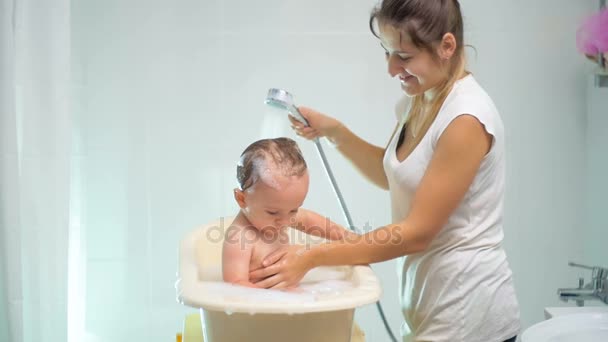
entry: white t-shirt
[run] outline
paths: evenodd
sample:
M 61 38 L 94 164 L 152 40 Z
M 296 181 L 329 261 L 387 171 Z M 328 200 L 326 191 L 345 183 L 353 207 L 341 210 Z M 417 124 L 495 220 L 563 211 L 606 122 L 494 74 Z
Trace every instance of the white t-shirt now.
M 476 117 L 493 137 L 491 149 L 483 160 L 473 182 L 459 205 L 425 252 L 402 257 L 398 261 L 401 306 L 405 321 L 402 326 L 401 333 L 404 341 L 494 342 L 503 341 L 518 334 L 520 329 L 519 310 L 512 279 L 512 274 L 504 251 L 501 245 L 503 238 L 503 208 L 505 181 L 505 157 L 503 124 L 492 100 L 476 81 L 471 74 L 457 81 L 441 108 L 436 118 L 418 145 L 402 163 L 396 158 L 396 145 L 404 122 L 409 110 L 409 98 L 406 97 L 397 104 L 397 115 L 401 124 L 388 145 L 383 161 L 391 196 L 393 222 L 400 222 L 408 216 L 411 202 L 433 154 L 440 136 L 456 116 L 467 114 Z

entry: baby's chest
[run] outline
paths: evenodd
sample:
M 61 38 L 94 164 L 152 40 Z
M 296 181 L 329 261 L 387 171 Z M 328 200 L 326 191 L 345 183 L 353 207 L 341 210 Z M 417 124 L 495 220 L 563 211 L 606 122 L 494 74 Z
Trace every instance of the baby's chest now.
M 258 268 L 261 266 L 263 259 L 272 253 L 280 248 L 289 244 L 288 242 L 279 240 L 275 241 L 265 241 L 261 240 L 256 242 L 252 251 L 251 261 L 250 264 L 250 268 Z

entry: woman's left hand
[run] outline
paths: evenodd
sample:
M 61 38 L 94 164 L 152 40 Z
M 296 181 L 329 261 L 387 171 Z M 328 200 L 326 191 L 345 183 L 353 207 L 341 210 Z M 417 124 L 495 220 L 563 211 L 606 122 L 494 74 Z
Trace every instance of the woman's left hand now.
M 264 259 L 262 268 L 249 272 L 251 282 L 262 288 L 282 289 L 285 288 L 295 287 L 304 276 L 313 266 L 308 247 L 300 245 L 290 245 L 272 253 Z

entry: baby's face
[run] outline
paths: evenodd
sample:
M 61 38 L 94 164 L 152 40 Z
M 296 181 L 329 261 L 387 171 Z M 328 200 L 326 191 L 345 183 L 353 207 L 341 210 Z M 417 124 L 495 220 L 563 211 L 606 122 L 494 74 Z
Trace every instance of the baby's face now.
M 305 200 L 309 185 L 309 179 L 308 172 L 304 172 L 306 173 L 300 177 L 296 176 L 289 177 L 281 176 L 275 176 L 271 184 L 261 180 L 243 193 L 244 197 L 244 206 L 241 207 L 247 218 L 253 226 L 260 230 L 275 230 L 284 228 L 294 223 L 295 216 Z

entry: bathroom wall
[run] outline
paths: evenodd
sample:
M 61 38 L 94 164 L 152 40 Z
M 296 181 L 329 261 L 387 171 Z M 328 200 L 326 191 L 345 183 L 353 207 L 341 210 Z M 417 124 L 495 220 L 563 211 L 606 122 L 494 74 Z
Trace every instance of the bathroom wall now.
M 80 123 L 80 187 L 82 191 L 81 222 L 84 259 L 83 280 L 86 341 L 171 341 L 185 313 L 195 311 L 176 304 L 174 287 L 178 241 L 186 232 L 203 223 L 238 211 L 232 197 L 236 158 L 245 147 L 257 138 L 280 135 L 293 136 L 286 120 L 262 104 L 268 87 L 281 87 L 292 91 L 298 104 L 314 107 L 343 120 L 353 131 L 375 144 L 385 145 L 394 125 L 393 105 L 400 95 L 399 82 L 388 77 L 382 49 L 368 30 L 368 14 L 375 1 L 266 1 L 178 0 L 170 2 L 134 0 L 73 1 L 74 111 Z M 468 50 L 471 71 L 494 99 L 504 119 L 507 134 L 508 180 L 505 225 L 505 246 L 513 270 L 525 327 L 543 318 L 543 307 L 557 304 L 556 287 L 575 285 L 578 272 L 567 268 L 567 260 L 585 261 L 581 223 L 585 221 L 586 129 L 587 94 L 585 60 L 576 53 L 574 39 L 577 19 L 595 7 L 595 1 L 542 0 L 536 1 L 463 0 L 467 41 L 476 48 Z M 329 146 L 327 152 L 356 224 L 377 227 L 390 221 L 388 194 L 368 184 Z M 311 189 L 304 206 L 343 222 L 340 210 L 311 143 L 299 140 L 311 170 Z M 384 286 L 383 304 L 394 331 L 398 334 L 400 321 L 395 263 L 373 265 Z M 356 317 L 370 341 L 388 341 L 374 305 L 359 310 Z
M 583 225 L 585 234 L 584 245 L 585 249 L 584 260 L 586 264 L 608 267 L 608 221 L 605 216 L 608 209 L 608 182 L 607 178 L 608 172 L 608 88 L 601 88 L 596 86 L 594 77 L 590 76 L 588 80 L 588 104 L 586 122 L 587 150 L 586 148 L 587 164 L 586 182 L 587 187 L 586 218 Z
M 576 277 L 589 274 L 567 267 L 568 260 L 584 260 L 583 243 L 585 214 L 586 122 L 588 64 L 575 50 L 575 35 L 578 19 L 597 8 L 596 1 L 540 1 L 528 2 L 464 1 L 463 6 L 470 27 L 469 42 L 478 49 L 477 57 L 472 56 L 473 69 L 482 83 L 493 97 L 504 119 L 507 135 L 507 182 L 505 232 L 505 245 L 513 270 L 522 313 L 522 322 L 525 327 L 542 319 L 542 307 L 564 304 L 556 298 L 556 287 L 577 286 Z M 502 13 L 498 17 L 491 13 Z

